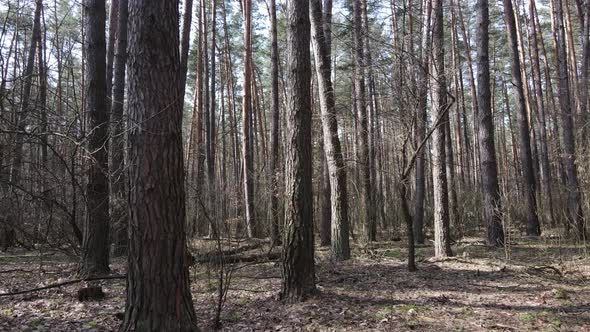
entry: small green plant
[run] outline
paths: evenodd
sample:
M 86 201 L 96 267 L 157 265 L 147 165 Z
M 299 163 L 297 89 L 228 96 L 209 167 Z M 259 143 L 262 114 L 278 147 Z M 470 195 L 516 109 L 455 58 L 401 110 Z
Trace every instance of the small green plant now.
M 88 322 L 88 324 L 89 326 L 95 328 L 93 327 L 97 327 L 98 323 L 94 321 L 92 321 Z
M 410 304 L 406 305 L 402 305 L 399 309 L 403 312 L 406 313 L 411 310 L 415 311 L 417 313 L 424 312 L 432 310 L 431 309 L 425 306 L 418 305 L 414 304 Z
M 385 308 L 381 308 L 376 314 L 376 317 L 380 320 L 387 318 L 392 314 L 392 308 L 390 307 L 383 307 Z
M 36 319 L 31 321 L 27 324 L 30 328 L 34 329 L 41 324 L 41 321 L 39 319 Z
M 561 288 L 557 288 L 552 290 L 552 293 L 555 299 L 567 299 L 569 298 L 568 294 L 566 290 Z
M 403 259 L 401 251 L 397 249 L 393 249 L 395 250 L 387 250 L 384 252 L 384 256 L 390 258 Z
M 519 317 L 520 320 L 524 322 L 531 322 L 535 320 L 536 318 L 533 314 L 527 313 L 523 314 L 522 313 Z
M 12 308 L 7 308 L 0 310 L 0 315 L 7 316 L 12 316 L 14 312 L 14 309 Z
M 463 318 L 467 318 L 475 316 L 475 314 L 474 310 L 470 307 L 463 307 L 461 311 L 461 315 Z

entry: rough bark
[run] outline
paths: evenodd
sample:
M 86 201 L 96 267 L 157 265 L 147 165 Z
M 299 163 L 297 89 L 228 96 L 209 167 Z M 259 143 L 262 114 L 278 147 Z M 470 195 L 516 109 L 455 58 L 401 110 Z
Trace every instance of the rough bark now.
M 315 282 L 314 251 L 313 220 L 311 120 L 312 111 L 310 90 L 311 76 L 309 1 L 287 1 L 287 78 L 288 92 L 287 104 L 286 161 L 285 177 L 286 181 L 285 224 L 283 251 L 283 279 L 281 297 L 284 301 L 291 303 L 304 300 L 316 291 Z
M 477 77 L 478 110 L 480 153 L 482 190 L 484 197 L 484 214 L 487 238 L 487 244 L 494 246 L 502 246 L 504 243 L 504 234 L 501 217 L 501 201 L 498 177 L 498 170 L 494 138 L 494 124 L 491 107 L 490 73 L 489 50 L 489 5 L 488 0 L 478 0 L 477 25 L 477 63 L 478 73 Z
M 433 21 L 432 50 L 433 58 L 431 86 L 432 94 L 432 110 L 433 118 L 443 117 L 442 124 L 433 133 L 433 149 L 432 154 L 433 164 L 432 168 L 433 178 L 434 202 L 434 238 L 435 256 L 440 257 L 451 256 L 449 214 L 449 199 L 447 190 L 448 186 L 446 173 L 445 142 L 446 137 L 444 122 L 448 121 L 448 114 L 445 110 L 447 106 L 447 99 L 446 80 L 444 70 L 445 66 L 444 55 L 444 32 L 443 9 L 443 0 L 434 0 L 433 5 Z
M 549 159 L 549 150 L 547 141 L 547 137 L 546 110 L 543 91 L 542 82 L 540 61 L 536 22 L 535 17 L 535 0 L 530 0 L 530 16 L 531 32 L 530 37 L 532 41 L 532 63 L 533 81 L 536 95 L 535 96 L 537 108 L 537 124 L 539 139 L 540 175 L 543 191 L 547 197 L 547 201 L 548 219 L 552 225 L 554 224 L 553 207 L 553 198 L 551 182 L 551 171 Z M 546 79 L 551 79 L 547 77 Z
M 217 20 L 215 0 L 211 0 L 211 7 L 212 14 L 211 25 L 211 64 L 210 87 L 210 107 L 207 129 L 207 156 L 209 200 L 209 215 L 213 218 L 209 222 L 209 237 L 216 237 L 218 234 L 217 211 L 216 204 L 217 187 L 215 166 L 216 150 L 216 20 Z
M 252 15 L 251 0 L 244 0 L 244 35 L 244 87 L 242 123 L 243 174 L 245 217 L 248 237 L 258 237 L 258 226 L 256 223 L 254 204 L 254 191 L 253 174 L 254 170 L 251 139 L 252 97 L 252 44 L 251 35 L 252 31 L 251 22 Z
M 428 85 L 430 49 L 430 33 L 432 9 L 432 0 L 426 0 L 423 9 L 423 24 L 422 37 L 420 49 L 421 64 L 422 68 L 418 69 L 417 76 L 417 88 L 419 96 L 417 107 L 416 134 L 417 141 L 421 141 L 424 137 L 428 116 L 427 111 L 428 89 Z M 424 205 L 426 189 L 426 151 L 420 150 L 416 159 L 415 181 L 413 230 L 413 236 L 416 243 L 420 244 L 424 244 Z M 408 189 L 403 189 L 405 194 Z
M 555 31 L 557 56 L 556 58 L 559 76 L 558 85 L 559 104 L 561 109 L 562 128 L 561 132 L 563 144 L 563 162 L 565 170 L 566 180 L 568 190 L 567 219 L 567 223 L 576 230 L 576 235 L 581 239 L 585 238 L 585 226 L 583 216 L 578 178 L 576 166 L 575 144 L 572 107 L 569 81 L 568 62 L 567 58 L 565 34 L 563 23 L 563 10 L 561 0 L 552 0 L 553 14 Z
M 87 193 L 87 213 L 83 235 L 82 258 L 79 274 L 86 276 L 102 274 L 109 272 L 109 190 L 108 167 L 108 147 L 109 117 L 107 101 L 105 24 L 106 16 L 105 1 L 96 0 L 88 0 L 84 2 L 85 10 L 85 17 L 86 37 L 85 41 L 86 81 L 85 108 L 89 115 L 89 130 L 88 148 L 90 152 L 90 162 L 88 174 Z
M 371 242 L 376 240 L 376 226 L 373 218 L 372 187 L 371 180 L 368 117 L 366 103 L 365 70 L 364 71 L 365 61 L 364 42 L 362 12 L 361 0 L 354 0 L 353 4 L 354 46 L 354 58 L 355 62 L 354 77 L 354 83 L 355 89 L 354 102 L 356 105 L 359 123 L 359 147 L 357 151 L 357 159 L 358 165 L 361 169 L 360 176 L 361 186 L 360 190 L 363 215 L 364 237 L 365 242 Z
M 120 331 L 197 331 L 196 316 L 191 297 L 185 240 L 185 204 L 182 141 L 182 103 L 179 98 L 181 73 L 178 46 L 178 3 L 169 1 L 133 0 L 129 8 L 129 77 L 128 100 L 130 113 L 129 140 L 130 223 L 129 232 L 130 240 L 128 262 L 127 294 L 125 316 Z
M 277 36 L 276 1 L 271 0 L 270 8 L 271 24 L 271 114 L 272 118 L 271 129 L 271 154 L 270 158 L 271 186 L 272 195 L 271 200 L 270 240 L 274 244 L 280 244 L 281 240 L 279 230 L 280 211 L 279 202 L 279 180 L 280 176 L 279 157 L 279 125 L 280 121 L 279 100 L 279 58 Z
M 329 178 L 331 213 L 331 237 L 332 253 L 336 259 L 342 260 L 350 258 L 349 233 L 348 198 L 346 173 L 338 131 L 335 103 L 335 96 L 331 78 L 330 59 L 324 32 L 322 28 L 322 16 L 320 0 L 310 0 L 310 12 L 312 35 L 312 44 L 315 58 L 318 83 L 324 146 Z
M 110 197 L 111 201 L 110 212 L 113 226 L 115 241 L 115 251 L 112 253 L 117 256 L 127 253 L 127 210 L 126 189 L 125 191 L 126 178 L 124 170 L 124 152 L 126 144 L 125 136 L 124 105 L 125 81 L 125 74 L 127 54 L 127 29 L 128 7 L 128 0 L 119 0 L 118 29 L 114 65 L 114 78 L 112 94 L 111 119 L 111 130 L 109 151 L 110 155 L 110 162 L 109 169 L 111 173 L 110 190 Z
M 515 15 L 511 0 L 503 0 L 504 8 L 504 14 L 510 47 L 512 82 L 517 94 L 517 98 L 516 109 L 519 132 L 520 159 L 522 168 L 523 183 L 525 198 L 525 211 L 527 215 L 527 235 L 539 236 L 541 233 L 537 210 L 536 195 L 536 184 L 533 164 L 529 126 L 526 103 L 526 97 L 521 69 L 521 62 L 519 54 L 517 30 L 515 19 Z

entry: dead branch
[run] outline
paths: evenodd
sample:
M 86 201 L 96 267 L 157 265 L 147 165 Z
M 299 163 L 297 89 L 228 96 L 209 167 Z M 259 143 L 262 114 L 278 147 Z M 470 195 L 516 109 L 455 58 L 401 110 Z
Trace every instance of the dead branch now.
M 127 275 L 111 275 L 113 276 L 108 276 L 88 278 L 77 279 L 53 284 L 37 288 L 20 291 L 0 294 L 0 297 L 12 296 L 24 294 L 38 291 L 61 287 L 64 286 L 81 282 L 93 281 L 102 280 L 125 279 Z
M 221 255 L 201 257 L 195 259 L 195 263 L 206 263 L 219 264 L 223 263 L 225 264 L 244 263 L 251 262 L 268 261 L 272 261 L 281 258 L 281 252 L 272 252 L 270 253 L 266 253 L 246 256 L 240 255 Z

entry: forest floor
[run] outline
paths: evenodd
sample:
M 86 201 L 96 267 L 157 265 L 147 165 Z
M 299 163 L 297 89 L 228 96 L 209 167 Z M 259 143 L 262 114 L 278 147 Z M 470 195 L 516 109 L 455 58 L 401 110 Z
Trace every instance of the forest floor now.
M 417 249 L 418 272 L 406 272 L 404 242 L 379 242 L 366 247 L 354 246 L 352 259 L 345 262 L 334 262 L 328 259 L 328 248 L 317 248 L 316 271 L 319 293 L 301 304 L 285 305 L 276 299 L 281 287 L 280 267 L 276 261 L 263 260 L 225 265 L 224 270 L 230 273 L 229 288 L 221 315 L 222 330 L 227 331 L 571 331 L 590 331 L 590 257 L 583 247 L 562 243 L 558 238 L 537 240 L 517 238 L 505 249 L 490 249 L 478 238 L 464 238 L 453 246 L 455 257 L 443 260 L 432 260 L 432 246 L 423 246 Z M 124 305 L 125 279 L 92 282 L 103 287 L 107 298 L 96 302 L 77 302 L 76 293 L 82 285 L 76 284 L 20 295 L 0 298 L 0 331 L 116 331 Z M 60 253 L 44 253 L 15 250 L 0 254 L 0 293 L 12 292 L 75 279 L 76 260 Z M 191 268 L 192 291 L 200 326 L 205 331 L 210 331 L 218 297 L 219 266 L 214 264 L 197 264 Z M 241 257 L 265 256 L 269 251 L 268 245 L 245 241 L 224 243 L 224 250 L 254 248 L 235 254 Z M 215 241 L 200 240 L 192 243 L 195 253 L 214 252 Z M 115 259 L 112 265 L 113 274 L 125 274 L 125 259 Z

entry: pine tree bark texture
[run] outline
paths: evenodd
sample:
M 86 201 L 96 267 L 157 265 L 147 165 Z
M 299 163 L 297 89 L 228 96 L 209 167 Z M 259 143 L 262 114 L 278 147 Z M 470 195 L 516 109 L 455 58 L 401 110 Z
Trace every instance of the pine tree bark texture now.
M 432 136 L 432 143 L 433 147 L 432 156 L 433 187 L 434 193 L 434 238 L 435 256 L 440 257 L 451 256 L 449 206 L 448 186 L 446 172 L 445 138 L 446 140 L 444 122 L 448 120 L 446 80 L 445 75 L 444 46 L 443 0 L 433 0 L 433 22 L 432 51 L 433 57 L 431 87 L 432 93 L 432 104 L 433 118 L 442 117 L 442 124 L 435 129 Z
M 251 37 L 252 29 L 251 25 L 252 9 L 252 5 L 251 0 L 244 0 L 244 23 L 245 27 L 244 32 L 244 93 L 243 100 L 242 129 L 243 171 L 244 197 L 247 237 L 258 237 L 258 226 L 256 220 L 254 202 L 254 182 L 253 174 L 254 170 L 252 140 L 252 93 L 253 89 L 252 78 L 252 42 Z
M 130 115 L 128 132 L 129 146 L 129 180 L 130 184 L 129 207 L 129 246 L 127 292 L 125 316 L 120 331 L 197 331 L 196 318 L 190 291 L 188 267 L 186 257 L 184 171 L 182 145 L 182 102 L 179 97 L 181 73 L 180 68 L 178 31 L 179 3 L 172 1 L 133 0 L 129 4 L 129 15 L 128 102 Z
M 526 104 L 526 97 L 521 69 L 521 64 L 518 47 L 517 30 L 514 10 L 512 4 L 512 0 L 503 0 L 505 21 L 510 45 L 511 61 L 512 83 L 517 93 L 517 98 L 516 109 L 519 135 L 520 157 L 521 161 L 525 200 L 525 211 L 527 219 L 527 235 L 540 236 L 541 232 L 538 216 L 536 198 L 536 184 L 533 164 L 529 126 Z
M 565 170 L 567 189 L 567 223 L 576 230 L 576 234 L 580 240 L 585 238 L 585 226 L 583 216 L 578 178 L 576 166 L 576 160 L 573 115 L 570 90 L 569 70 L 567 56 L 564 24 L 563 21 L 563 9 L 561 0 L 552 0 L 553 16 L 555 29 L 557 56 L 556 58 L 559 76 L 558 85 L 558 95 L 562 124 L 561 134 L 563 143 L 563 162 Z
M 270 5 L 271 27 L 271 107 L 271 154 L 270 158 L 271 186 L 272 195 L 271 199 L 270 238 L 273 244 L 281 244 L 281 236 L 279 232 L 280 215 L 279 182 L 280 175 L 279 150 L 280 107 L 279 100 L 279 60 L 277 36 L 276 1 L 271 0 Z
M 89 115 L 89 133 L 88 148 L 90 152 L 90 164 L 88 173 L 87 194 L 87 214 L 84 227 L 82 250 L 82 260 L 79 273 L 85 276 L 102 274 L 109 272 L 109 205 L 108 152 L 109 112 L 107 103 L 106 48 L 105 30 L 106 10 L 104 1 L 96 0 L 87 0 L 84 2 L 86 35 L 85 43 L 86 77 L 86 92 L 85 96 L 86 110 Z
M 482 188 L 484 199 L 484 216 L 486 228 L 487 240 L 488 244 L 494 246 L 502 246 L 504 243 L 504 234 L 501 217 L 501 201 L 498 177 L 498 171 L 494 139 L 494 125 L 491 107 L 491 100 L 489 58 L 489 5 L 488 0 L 478 0 L 477 5 L 477 69 L 477 85 L 478 89 L 477 93 L 479 110 L 478 111 L 480 151 L 481 173 Z
M 335 103 L 335 96 L 331 79 L 330 60 L 327 44 L 322 24 L 321 0 L 310 0 L 310 14 L 313 52 L 314 52 L 318 82 L 321 115 L 324 146 L 329 178 L 331 213 L 331 245 L 332 253 L 336 259 L 341 260 L 350 258 L 349 232 L 348 199 L 346 173 L 338 131 Z
M 119 0 L 118 26 L 114 64 L 114 79 L 112 93 L 111 120 L 111 130 L 109 151 L 110 155 L 110 162 L 109 169 L 111 173 L 110 191 L 111 206 L 110 210 L 115 240 L 115 249 L 113 255 L 118 256 L 127 252 L 127 216 L 126 177 L 124 170 L 124 152 L 126 144 L 125 134 L 124 111 L 125 75 L 127 52 L 127 44 L 128 0 Z
M 359 119 L 360 128 L 359 139 L 359 147 L 357 151 L 358 167 L 362 170 L 359 172 L 361 185 L 360 192 L 360 198 L 362 202 L 364 237 L 365 242 L 371 242 L 376 240 L 376 225 L 373 216 L 372 190 L 370 164 L 369 133 L 367 107 L 366 103 L 365 64 L 364 42 L 362 12 L 362 5 L 360 0 L 353 0 L 353 6 L 354 52 L 355 63 L 354 74 L 354 101 Z
M 287 109 L 286 116 L 287 124 L 285 154 L 286 161 L 285 178 L 285 223 L 283 253 L 283 280 L 281 297 L 284 301 L 292 303 L 304 300 L 316 291 L 315 282 L 313 216 L 312 171 L 311 117 L 312 113 L 310 88 L 311 76 L 309 1 L 289 0 L 287 4 Z

